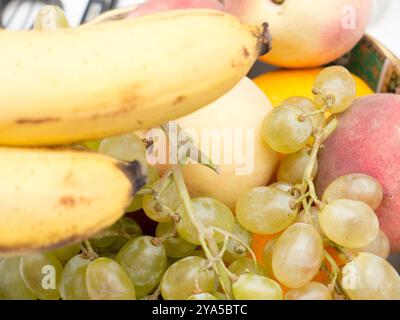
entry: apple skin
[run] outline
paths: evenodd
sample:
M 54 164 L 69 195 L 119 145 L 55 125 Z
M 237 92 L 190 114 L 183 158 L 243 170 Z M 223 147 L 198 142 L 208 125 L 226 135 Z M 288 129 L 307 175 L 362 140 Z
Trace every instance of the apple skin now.
M 186 9 L 206 9 L 223 10 L 224 8 L 221 3 L 216 0 L 148 0 L 140 5 L 127 17 L 133 17 L 140 16 L 157 12 L 165 11 L 169 10 Z
M 239 17 L 246 22 L 256 24 L 268 22 L 272 36 L 272 51 L 261 59 L 273 65 L 289 68 L 307 68 L 320 66 L 336 60 L 353 48 L 362 37 L 371 16 L 373 0 L 325 0 L 321 1 L 309 0 L 284 0 L 283 4 L 277 4 L 272 0 L 224 0 L 226 11 Z

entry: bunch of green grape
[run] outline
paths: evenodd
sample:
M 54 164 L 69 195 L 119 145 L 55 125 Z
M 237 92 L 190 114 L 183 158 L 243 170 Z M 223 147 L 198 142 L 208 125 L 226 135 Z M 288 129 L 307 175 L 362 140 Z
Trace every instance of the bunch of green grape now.
M 340 177 L 331 183 L 326 189 L 321 200 L 317 198 L 313 182 L 318 170 L 317 154 L 336 120 L 333 115 L 348 110 L 356 96 L 355 83 L 350 74 L 344 67 L 335 66 L 324 69 L 317 77 L 314 84 L 314 101 L 300 96 L 288 99 L 266 117 L 263 123 L 263 136 L 268 145 L 276 151 L 286 155 L 277 172 L 278 182 L 266 187 L 255 188 L 243 194 L 237 202 L 236 211 L 237 218 L 244 228 L 256 234 L 278 235 L 264 246 L 263 265 L 268 275 L 289 290 L 285 293 L 285 299 L 295 300 L 318 299 L 400 299 L 400 277 L 393 267 L 385 260 L 390 252 L 390 244 L 385 234 L 379 227 L 379 221 L 374 211 L 381 205 L 383 195 L 382 188 L 374 178 L 361 174 L 351 174 Z M 324 271 L 328 277 L 325 281 L 316 281 Z M 327 113 L 332 115 L 326 120 Z
M 326 112 L 333 114 L 346 110 L 355 98 L 355 84 L 347 70 L 341 67 L 331 67 L 321 71 L 315 82 L 315 101 L 297 96 L 289 99 L 265 117 L 262 133 L 268 145 L 275 150 L 286 155 L 277 172 L 278 181 L 270 185 L 251 189 L 242 194 L 237 201 L 235 214 L 226 205 L 215 199 L 207 197 L 189 199 L 191 212 L 187 210 L 176 176 L 169 171 L 161 177 L 153 166 L 149 165 L 146 158 L 146 143 L 135 133 L 83 143 L 82 146 L 108 155 L 123 161 L 139 161 L 147 173 L 148 183 L 133 199 L 127 210 L 128 214 L 106 230 L 83 242 L 47 252 L 17 257 L 3 258 L 0 262 L 0 299 L 131 300 L 135 299 L 194 300 L 283 300 L 382 299 L 400 299 L 400 276 L 386 260 L 390 250 L 389 240 L 379 226 L 375 211 L 383 200 L 382 188 L 374 178 L 360 174 L 350 174 L 339 178 L 328 186 L 320 200 L 316 198 L 312 182 L 318 170 L 316 155 L 334 120 L 326 119 Z M 265 244 L 262 259 L 257 260 L 251 248 L 254 234 L 271 236 L 271 240 Z M 157 225 L 153 234 L 143 234 L 144 227 L 133 219 L 142 214 Z M 222 285 L 222 276 L 230 282 L 227 288 Z

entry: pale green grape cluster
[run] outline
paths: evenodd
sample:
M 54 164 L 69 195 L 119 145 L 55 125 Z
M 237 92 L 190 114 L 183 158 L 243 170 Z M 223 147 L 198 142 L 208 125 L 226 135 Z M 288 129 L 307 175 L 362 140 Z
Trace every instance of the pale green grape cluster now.
M 167 266 L 167 255 L 163 244 L 154 244 L 153 242 L 155 238 L 148 236 L 141 236 L 129 241 L 119 252 L 116 257 L 116 260 L 126 272 L 131 280 L 135 288 L 137 297 L 140 298 L 152 292 L 157 286 Z
M 91 262 L 87 265 L 86 270 L 85 280 L 88 295 L 93 300 L 132 300 L 136 298 L 135 289 L 129 277 L 119 264 L 111 259 L 103 257 Z
M 238 276 L 242 275 L 243 274 L 256 274 L 263 275 L 263 271 L 259 265 L 253 259 L 244 257 L 245 258 L 240 258 L 234 261 L 229 265 L 228 270 L 232 273 Z
M 365 246 L 372 242 L 377 237 L 379 230 L 379 222 L 377 217 L 373 210 L 369 206 L 362 202 L 358 201 L 343 199 L 335 200 L 327 204 L 319 213 L 319 224 L 325 235 L 334 242 L 346 248 L 360 248 Z
M 152 220 L 159 222 L 167 222 L 171 221 L 171 214 L 174 214 L 180 203 L 178 192 L 175 185 L 173 181 L 169 181 L 164 179 L 160 179 L 151 184 L 150 183 L 150 188 L 156 192 L 157 199 L 152 195 L 145 195 L 143 198 L 143 209 L 146 215 Z
M 142 230 L 138 223 L 134 220 L 128 217 L 123 217 L 109 228 L 98 234 L 89 240 L 95 251 L 102 255 L 107 256 L 118 253 L 118 252 L 129 240 L 138 236 L 142 235 Z
M 160 239 L 164 239 L 163 244 L 165 248 L 167 256 L 173 258 L 182 258 L 191 255 L 195 249 L 196 245 L 186 241 L 176 232 L 176 225 L 172 222 L 168 222 L 164 223 L 158 223 L 156 230 L 156 237 Z
M 226 263 L 230 263 L 238 259 L 243 258 L 249 255 L 247 248 L 252 246 L 252 236 L 250 232 L 244 228 L 236 221 L 233 229 L 231 233 L 236 239 L 231 239 L 229 240 L 224 254 L 223 259 Z M 237 239 L 241 240 L 242 241 L 235 240 Z
M 294 199 L 292 195 L 288 192 L 283 191 L 277 188 L 265 187 L 258 187 L 250 190 L 240 196 L 236 204 L 236 215 L 239 222 L 243 227 L 252 232 L 258 234 L 273 234 L 281 232 L 294 222 L 298 210 L 290 205 Z
M 313 279 L 319 271 L 322 262 L 324 257 L 323 250 L 323 242 L 321 237 L 314 227 L 308 224 L 299 223 L 295 223 L 285 230 L 273 246 L 272 265 L 273 273 L 279 282 L 290 288 L 299 288 L 305 285 Z
M 313 132 L 313 122 L 308 118 L 303 119 L 301 118 L 304 112 L 301 108 L 295 105 L 287 104 L 283 104 L 270 112 L 266 117 L 263 123 L 262 130 L 262 136 L 269 146 L 274 150 L 281 153 L 293 153 L 301 150 L 307 143 Z
M 218 242 L 224 241 L 224 235 L 217 231 L 213 231 L 211 227 L 214 227 L 230 233 L 234 230 L 235 220 L 233 214 L 229 208 L 219 201 L 212 198 L 194 198 L 192 201 L 192 205 L 195 217 L 207 228 L 210 230 L 214 239 Z M 181 206 L 176 210 L 180 217 L 180 220 L 177 225 L 177 230 L 180 236 L 187 241 L 200 246 L 200 242 L 198 232 L 183 206 Z
M 260 275 L 252 274 L 243 274 L 239 276 L 237 281 L 233 284 L 232 288 L 235 299 L 240 300 L 282 300 L 283 298 L 282 290 L 279 284 L 275 281 L 266 277 Z
M 184 300 L 198 293 L 210 293 L 214 290 L 216 277 L 215 272 L 211 269 L 207 268 L 208 262 L 204 259 L 199 257 L 195 257 L 187 257 L 179 260 L 170 266 L 162 277 L 160 289 L 162 297 L 166 300 Z
M 301 150 L 295 153 L 287 155 L 287 156 L 281 163 L 278 170 L 277 177 L 279 181 L 289 182 L 294 185 L 302 183 L 306 166 L 310 160 L 310 155 L 311 149 L 308 147 L 306 147 Z M 316 175 L 318 170 L 318 161 L 315 161 L 312 170 L 311 176 L 313 179 Z
M 351 299 L 358 300 L 400 300 L 400 276 L 396 271 L 387 261 L 380 257 L 370 253 L 361 252 L 353 261 L 346 264 L 342 271 L 342 279 L 341 284 L 346 293 Z
M 322 283 L 316 282 L 310 282 L 304 286 L 297 289 L 293 289 L 288 291 L 285 295 L 285 300 L 332 300 L 332 295 L 328 287 Z
M 341 113 L 348 109 L 352 104 L 356 97 L 356 86 L 355 81 L 348 70 L 346 68 L 339 66 L 334 66 L 323 69 L 317 77 L 314 83 L 314 88 L 318 90 L 315 96 L 315 100 L 318 107 L 321 108 L 325 105 L 324 97 L 332 97 L 332 104 L 329 108 L 329 112 L 334 113 Z
M 262 135 L 267 144 L 275 151 L 286 154 L 280 164 L 277 174 L 277 181 L 269 186 L 251 189 L 241 195 L 236 204 L 237 219 L 244 228 L 256 234 L 274 236 L 264 246 L 261 259 L 263 274 L 290 289 L 285 295 L 285 300 L 330 300 L 335 298 L 366 299 L 399 299 L 399 275 L 385 260 L 390 252 L 390 243 L 384 232 L 380 229 L 378 219 L 374 211 L 381 205 L 383 198 L 383 191 L 377 180 L 364 174 L 357 173 L 339 177 L 328 186 L 324 192 L 321 200 L 318 199 L 312 182 L 318 171 L 317 155 L 324 141 L 335 128 L 335 121 L 327 118 L 326 112 L 337 114 L 347 110 L 356 98 L 355 82 L 349 72 L 344 67 L 334 66 L 322 70 L 316 79 L 314 85 L 314 101 L 304 97 L 291 97 L 267 115 L 263 122 Z M 235 268 L 242 263 L 235 261 L 231 266 Z M 329 280 L 313 280 L 323 278 L 322 273 Z M 340 268 L 339 260 L 346 265 Z

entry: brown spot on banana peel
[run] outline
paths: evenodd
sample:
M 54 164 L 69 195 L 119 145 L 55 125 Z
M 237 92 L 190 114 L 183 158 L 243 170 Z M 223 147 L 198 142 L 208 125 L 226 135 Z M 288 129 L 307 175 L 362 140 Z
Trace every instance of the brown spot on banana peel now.
M 18 119 L 14 122 L 17 124 L 22 125 L 43 124 L 41 123 L 57 122 L 61 120 L 62 119 L 56 118 L 46 117 L 48 118 L 36 118 L 38 119 L 24 118 Z
M 272 37 L 269 28 L 269 24 L 266 22 L 265 21 L 262 25 L 262 31 L 260 35 L 259 36 L 260 56 L 262 56 L 266 54 L 272 50 Z
M 175 99 L 174 104 L 175 105 L 182 103 L 186 98 L 185 96 L 181 95 L 179 96 Z
M 248 58 L 250 55 L 250 53 L 248 49 L 244 46 L 243 49 L 243 54 L 245 58 Z
M 142 165 L 136 160 L 132 162 L 119 162 L 117 165 L 120 170 L 125 174 L 131 183 L 132 187 L 132 196 L 134 196 L 147 182 L 147 177 L 145 173 L 143 171 Z
M 73 208 L 75 206 L 76 202 L 75 198 L 71 196 L 64 196 L 59 199 L 59 204 L 66 207 Z

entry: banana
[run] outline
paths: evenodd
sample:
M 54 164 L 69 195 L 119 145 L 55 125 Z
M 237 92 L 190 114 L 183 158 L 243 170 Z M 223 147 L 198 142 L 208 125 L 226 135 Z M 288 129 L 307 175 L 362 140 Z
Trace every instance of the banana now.
M 122 216 L 126 207 L 130 204 L 133 195 L 144 183 L 144 178 L 138 162 L 128 163 L 123 163 L 106 156 L 76 149 L 17 148 L 1 147 L 0 152 L 0 192 L 1 196 L 0 207 L 0 256 L 25 254 L 51 248 L 86 239 L 112 224 Z
M 120 21 L 111 21 L 75 29 L 41 30 L 15 32 L 0 31 L 0 139 L 0 144 L 8 146 L 35 146 L 58 145 L 100 138 L 155 126 L 190 113 L 210 103 L 228 91 L 247 73 L 261 52 L 267 50 L 270 42 L 266 25 L 258 26 L 244 24 L 231 15 L 218 11 L 198 9 L 163 12 Z

